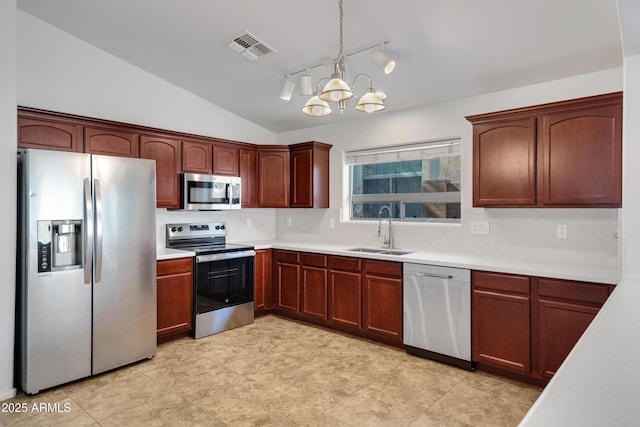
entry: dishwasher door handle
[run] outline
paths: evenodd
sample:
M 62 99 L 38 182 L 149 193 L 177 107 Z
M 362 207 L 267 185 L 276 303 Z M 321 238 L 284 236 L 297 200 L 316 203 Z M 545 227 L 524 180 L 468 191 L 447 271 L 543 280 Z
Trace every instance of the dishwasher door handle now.
M 455 278 L 451 275 L 440 274 L 432 273 L 416 272 L 415 275 L 419 277 L 431 277 L 435 278 L 450 279 L 448 280 Z

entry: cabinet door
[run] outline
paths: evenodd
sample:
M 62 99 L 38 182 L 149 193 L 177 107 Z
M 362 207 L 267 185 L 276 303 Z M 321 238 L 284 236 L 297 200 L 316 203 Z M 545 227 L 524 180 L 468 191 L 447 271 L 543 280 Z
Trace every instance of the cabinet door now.
M 265 250 L 257 250 L 255 258 L 255 272 L 254 276 L 255 280 L 254 299 L 254 308 L 256 312 L 270 310 L 271 308 L 271 291 L 272 262 L 271 249 Z
M 473 357 L 475 361 L 507 369 L 522 374 L 529 375 L 531 371 L 530 342 L 530 298 L 526 295 L 513 295 L 482 290 L 473 289 L 472 314 Z
M 543 117 L 542 135 L 543 153 L 543 203 L 547 206 L 586 206 L 621 207 L 622 151 L 622 104 L 610 106 L 598 107 L 548 114 Z
M 289 152 L 287 147 L 277 150 L 262 151 L 258 146 L 258 179 L 259 183 L 258 200 L 259 207 L 289 207 Z
M 353 329 L 362 330 L 362 320 L 361 303 L 362 299 L 361 278 L 361 274 L 355 272 L 330 270 L 330 308 L 329 310 L 331 323 L 348 327 Z
M 402 342 L 402 280 L 398 278 L 392 278 L 369 275 L 365 275 L 364 280 L 364 298 L 363 302 L 364 312 L 364 328 L 365 332 L 392 340 L 396 342 Z
M 291 152 L 291 207 L 313 207 L 313 170 L 312 166 L 313 158 L 313 153 L 312 149 L 306 149 L 302 150 L 296 150 Z
M 278 293 L 278 309 L 299 314 L 300 288 L 299 284 L 300 280 L 300 266 L 296 264 L 292 264 L 279 261 L 276 264 L 276 281 Z
M 239 176 L 239 166 L 238 155 L 239 151 L 237 147 L 224 145 L 214 145 L 213 152 L 213 173 L 217 175 L 222 175 Z
M 507 120 L 475 125 L 473 129 L 473 204 L 477 207 L 504 206 L 532 206 L 536 204 L 536 120 L 532 118 L 519 120 Z
M 212 154 L 213 148 L 211 144 L 192 141 L 182 141 L 182 171 L 191 173 L 210 174 L 212 173 Z
M 180 274 L 170 276 L 158 277 L 157 282 L 157 333 L 159 337 L 189 330 L 192 328 L 193 284 L 192 274 Z
M 537 304 L 538 323 L 537 334 L 537 351 L 539 368 L 539 375 L 548 380 L 552 377 L 599 311 L 598 307 L 565 302 L 546 300 L 540 299 Z
M 124 157 L 139 157 L 139 149 L 138 134 L 133 132 L 105 127 L 106 128 L 84 126 L 84 152 L 94 154 L 102 154 L 119 156 Z
M 156 160 L 156 202 L 158 208 L 180 208 L 180 203 L 179 173 L 181 161 L 181 152 L 180 141 L 172 139 L 142 135 L 140 138 L 140 157 L 143 158 Z
M 192 258 L 182 258 L 162 261 L 157 262 L 157 334 L 160 339 L 177 333 L 189 331 L 192 327 L 193 287 Z
M 77 152 L 82 150 L 81 139 L 82 141 L 82 126 L 78 124 L 59 122 L 58 121 L 35 118 L 31 118 L 18 116 L 18 147 L 23 148 L 33 148 L 55 150 Z
M 239 172 L 241 179 L 241 208 L 254 208 L 258 206 L 257 197 L 257 155 L 255 150 L 249 149 L 239 149 L 239 155 L 240 159 Z
M 328 321 L 328 281 L 327 256 L 322 254 L 302 253 L 301 258 L 302 267 L 301 288 L 302 299 L 301 306 L 301 314 L 305 317 L 315 320 Z

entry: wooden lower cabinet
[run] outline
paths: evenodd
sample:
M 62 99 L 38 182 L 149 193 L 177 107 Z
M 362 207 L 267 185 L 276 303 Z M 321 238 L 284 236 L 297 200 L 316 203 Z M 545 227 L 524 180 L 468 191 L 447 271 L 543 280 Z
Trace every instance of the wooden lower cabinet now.
M 291 251 L 275 250 L 273 255 L 274 257 L 274 280 L 276 296 L 275 306 L 280 311 L 286 313 L 288 312 L 295 315 L 299 314 L 300 304 L 300 276 L 299 253 Z
M 356 258 L 301 252 L 274 250 L 274 274 L 273 278 L 274 298 L 273 308 L 276 313 L 401 347 L 402 341 L 402 263 L 385 261 L 364 260 L 360 258 Z
M 272 306 L 272 285 L 272 249 L 265 249 L 263 250 L 256 250 L 254 278 L 254 314 L 259 315 L 264 314 L 270 310 Z
M 327 256 L 319 254 L 301 253 L 301 315 L 306 317 L 324 322 L 328 321 L 328 283 Z
M 402 332 L 403 311 L 402 290 L 402 263 L 393 262 L 366 260 L 363 279 L 363 326 L 366 333 L 384 338 L 401 344 L 403 339 Z
M 179 337 L 187 335 L 192 328 L 193 312 L 193 258 L 181 258 L 177 259 L 157 261 L 157 336 L 158 342 L 164 342 Z
M 473 358 L 476 362 L 485 363 L 515 372 L 527 376 L 531 372 L 530 325 L 530 291 L 529 279 L 526 277 L 473 272 L 472 317 L 473 351 Z
M 479 368 L 542 386 L 549 381 L 594 318 L 613 289 L 613 285 L 598 284 L 573 281 L 474 271 L 472 275 L 472 318 L 473 358 Z

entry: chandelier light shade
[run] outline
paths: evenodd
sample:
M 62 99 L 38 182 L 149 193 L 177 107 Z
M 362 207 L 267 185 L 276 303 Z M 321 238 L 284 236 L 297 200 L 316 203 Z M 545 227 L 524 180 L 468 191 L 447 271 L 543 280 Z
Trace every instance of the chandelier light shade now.
M 373 88 L 370 88 L 360 99 L 354 109 L 368 113 L 373 113 L 385 109 L 385 105 L 383 104 L 382 99 L 378 96 Z
M 306 96 L 313 95 L 301 110 L 306 114 L 312 117 L 322 117 L 331 114 L 332 110 L 329 103 L 334 103 L 342 114 L 348 101 L 357 95 L 354 90 L 356 81 L 360 77 L 366 77 L 369 81 L 369 85 L 366 91 L 359 100 L 354 109 L 368 113 L 380 111 L 386 109 L 383 101 L 386 97 L 385 93 L 374 90 L 370 75 L 362 73 L 356 75 L 353 80 L 351 86 L 348 83 L 343 44 L 343 0 L 338 0 L 339 10 L 339 54 L 333 62 L 334 71 L 330 78 L 324 77 L 319 80 L 316 86 L 316 90 L 312 95 L 310 69 L 325 65 L 327 63 L 320 63 L 286 75 L 280 97 L 285 100 L 289 100 L 296 84 L 290 80 L 289 76 L 305 73 L 299 76 L 300 94 Z M 395 62 L 381 51 L 388 40 L 347 54 L 347 56 L 376 48 L 373 58 L 375 64 L 379 66 L 385 74 L 391 73 L 395 67 Z M 327 81 L 325 85 L 320 89 L 322 81 Z
M 331 110 L 328 103 L 320 98 L 318 95 L 314 95 L 313 97 L 309 99 L 302 110 L 306 114 L 313 117 L 322 117 L 331 114 Z

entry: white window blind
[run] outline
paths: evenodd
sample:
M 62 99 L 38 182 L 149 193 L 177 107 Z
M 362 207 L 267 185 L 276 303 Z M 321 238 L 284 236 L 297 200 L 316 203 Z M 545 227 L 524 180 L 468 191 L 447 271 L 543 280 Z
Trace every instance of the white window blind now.
M 461 142 L 460 138 L 453 138 L 449 139 L 426 142 L 363 150 L 351 151 L 345 153 L 346 165 L 381 163 L 400 161 L 418 160 L 431 158 L 453 156 L 461 154 Z

